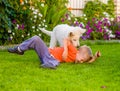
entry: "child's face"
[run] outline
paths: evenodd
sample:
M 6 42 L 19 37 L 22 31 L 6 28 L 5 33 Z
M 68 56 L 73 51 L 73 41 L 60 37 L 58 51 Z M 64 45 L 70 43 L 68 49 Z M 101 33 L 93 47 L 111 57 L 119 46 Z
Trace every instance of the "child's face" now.
M 90 58 L 90 56 L 86 47 L 81 47 L 78 51 L 76 57 L 76 63 L 82 63 L 86 61 Z

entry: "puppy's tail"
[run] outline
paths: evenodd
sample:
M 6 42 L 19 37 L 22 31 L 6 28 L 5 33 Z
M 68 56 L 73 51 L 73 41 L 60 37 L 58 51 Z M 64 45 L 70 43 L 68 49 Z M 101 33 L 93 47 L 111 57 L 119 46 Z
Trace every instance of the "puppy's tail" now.
M 51 36 L 52 31 L 49 31 L 44 28 L 39 28 L 41 31 L 49 36 Z
M 93 57 L 92 55 L 92 58 L 87 62 L 90 63 L 94 62 L 97 58 L 101 56 L 101 55 L 100 51 L 97 51 Z

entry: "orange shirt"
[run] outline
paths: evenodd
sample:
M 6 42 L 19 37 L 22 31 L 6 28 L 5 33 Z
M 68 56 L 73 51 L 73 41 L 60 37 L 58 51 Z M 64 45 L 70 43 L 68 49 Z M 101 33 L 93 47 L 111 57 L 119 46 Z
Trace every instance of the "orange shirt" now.
M 49 48 L 49 52 L 60 62 L 74 62 L 76 58 L 77 49 L 71 44 L 69 45 L 68 46 L 68 55 L 65 61 L 62 60 L 62 56 L 64 49 L 63 47 L 58 47 L 52 48 L 54 49 Z

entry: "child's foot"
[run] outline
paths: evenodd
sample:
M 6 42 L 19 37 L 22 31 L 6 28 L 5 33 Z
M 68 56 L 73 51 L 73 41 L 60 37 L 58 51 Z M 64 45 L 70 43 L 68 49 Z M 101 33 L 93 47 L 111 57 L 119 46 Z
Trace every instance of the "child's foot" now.
M 24 54 L 23 50 L 22 52 L 18 46 L 17 46 L 13 48 L 8 48 L 8 52 L 13 53 L 20 54 L 18 55 L 23 55 Z
M 56 66 L 55 66 L 48 64 L 42 64 L 41 67 L 44 68 L 56 69 Z
M 100 51 L 97 51 L 95 55 L 96 57 L 100 57 L 101 55 Z

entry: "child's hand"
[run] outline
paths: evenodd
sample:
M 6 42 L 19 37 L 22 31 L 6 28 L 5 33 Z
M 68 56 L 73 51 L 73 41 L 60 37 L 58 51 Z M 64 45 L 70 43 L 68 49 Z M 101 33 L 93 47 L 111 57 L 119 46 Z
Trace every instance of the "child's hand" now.
M 68 53 L 64 51 L 62 55 L 63 62 L 64 61 L 65 61 L 67 57 Z

